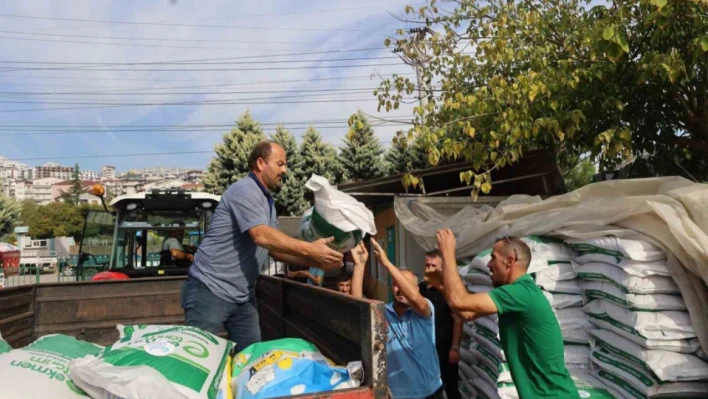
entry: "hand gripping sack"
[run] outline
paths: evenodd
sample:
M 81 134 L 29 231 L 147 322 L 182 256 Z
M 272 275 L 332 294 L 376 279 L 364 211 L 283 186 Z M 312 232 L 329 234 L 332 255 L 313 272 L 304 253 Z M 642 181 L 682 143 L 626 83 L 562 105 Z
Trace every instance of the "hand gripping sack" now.
M 217 399 L 225 396 L 222 383 L 233 343 L 197 328 L 186 326 L 119 326 L 121 339 L 112 345 L 105 348 L 99 354 L 74 361 L 69 366 L 77 385 L 96 398 L 154 399 L 161 398 L 200 399 Z
M 306 187 L 314 192 L 315 205 L 306 211 L 301 220 L 298 231 L 298 237 L 306 241 L 312 242 L 322 238 L 334 237 L 334 241 L 328 245 L 332 248 L 343 253 L 353 249 L 363 238 L 364 234 L 375 235 L 376 231 L 373 213 L 365 205 L 346 193 L 340 191 L 330 185 L 326 178 L 313 174 L 306 184 Z
M 0 397 L 4 399 L 88 399 L 87 394 L 76 386 L 69 371 L 69 363 L 73 360 L 97 354 L 102 347 L 64 335 L 57 334 L 44 336 L 24 348 L 14 350 L 0 355 Z
M 358 387 L 363 379 L 363 371 L 361 362 L 352 362 L 346 367 L 339 367 L 321 354 L 313 344 L 301 339 L 286 338 L 278 340 L 252 344 L 234 357 L 232 387 L 235 399 L 263 399 L 337 390 Z

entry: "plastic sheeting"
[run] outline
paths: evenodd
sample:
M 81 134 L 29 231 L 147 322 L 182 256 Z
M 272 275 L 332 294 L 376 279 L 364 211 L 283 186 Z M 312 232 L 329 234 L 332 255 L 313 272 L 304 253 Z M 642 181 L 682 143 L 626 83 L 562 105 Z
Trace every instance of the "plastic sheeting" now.
M 403 198 L 396 198 L 394 206 L 399 221 L 427 251 L 436 245 L 435 232 L 443 227 L 452 229 L 457 239 L 457 257 L 462 258 L 470 257 L 487 248 L 491 247 L 496 239 L 506 236 L 551 235 L 568 238 L 587 239 L 609 235 L 648 241 L 671 253 L 666 267 L 679 287 L 690 314 L 692 323 L 704 350 L 708 350 L 708 241 L 708 185 L 691 182 L 679 177 L 606 181 L 589 185 L 570 193 L 545 199 L 523 195 L 511 196 L 496 207 L 469 205 L 448 219 L 443 217 L 431 207 Z

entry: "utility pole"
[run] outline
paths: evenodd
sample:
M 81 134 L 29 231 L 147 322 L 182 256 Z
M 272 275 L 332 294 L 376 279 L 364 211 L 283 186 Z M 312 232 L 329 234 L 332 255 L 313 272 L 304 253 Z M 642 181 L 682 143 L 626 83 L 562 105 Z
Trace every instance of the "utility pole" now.
M 424 42 L 426 34 L 433 32 L 427 27 L 422 28 L 413 28 L 409 30 L 410 35 L 414 35 L 411 47 L 405 50 L 399 46 L 393 50 L 393 53 L 398 54 L 403 62 L 413 67 L 416 73 L 419 104 L 423 110 L 422 122 L 425 122 L 425 115 L 427 114 L 426 107 L 428 103 L 428 96 L 429 88 L 423 80 L 424 70 L 425 65 L 432 57 L 427 54 Z

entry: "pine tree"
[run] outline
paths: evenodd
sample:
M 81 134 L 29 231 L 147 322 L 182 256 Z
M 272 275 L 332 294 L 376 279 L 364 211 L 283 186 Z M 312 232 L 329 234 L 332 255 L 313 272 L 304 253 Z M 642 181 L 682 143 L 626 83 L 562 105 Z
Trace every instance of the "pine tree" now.
M 288 171 L 283 179 L 283 184 L 279 191 L 274 194 L 278 214 L 286 216 L 301 216 L 309 206 L 308 202 L 305 198 L 306 189 L 304 185 L 305 181 L 302 171 L 298 169 L 298 165 L 303 165 L 302 158 L 295 137 L 281 125 L 277 125 L 275 134 L 271 135 L 271 139 L 283 147 L 286 153 L 288 165 Z
M 340 162 L 335 148 L 329 144 L 323 142 L 320 134 L 314 127 L 310 126 L 305 133 L 300 148 L 301 159 L 298 168 L 302 173 L 306 182 L 313 173 L 327 178 L 331 184 L 338 184 L 346 179 L 345 171 Z
M 68 203 L 75 206 L 79 205 L 80 201 L 80 196 L 84 193 L 83 188 L 81 182 L 80 175 L 80 171 L 78 163 L 77 163 L 72 174 L 72 178 L 70 187 L 67 191 L 63 191 L 60 195 L 60 199 L 64 202 Z
M 374 134 L 373 128 L 364 114 L 360 110 L 357 114 L 357 121 L 353 125 L 344 141 L 345 145 L 341 152 L 340 158 L 349 181 L 360 181 L 372 179 L 384 176 L 386 172 L 384 161 L 382 157 L 384 150 L 378 139 Z
M 216 155 L 209 164 L 207 173 L 204 178 L 203 183 L 206 191 L 220 195 L 234 182 L 247 175 L 249 171 L 248 158 L 252 150 L 256 144 L 266 139 L 261 126 L 251 115 L 247 110 L 236 122 L 236 126 L 228 133 L 224 134 L 222 143 L 215 146 Z
M 384 157 L 390 174 L 404 173 L 415 170 L 423 169 L 428 166 L 427 155 L 424 149 L 415 141 L 409 142 L 402 132 L 398 132 L 390 148 L 386 152 Z

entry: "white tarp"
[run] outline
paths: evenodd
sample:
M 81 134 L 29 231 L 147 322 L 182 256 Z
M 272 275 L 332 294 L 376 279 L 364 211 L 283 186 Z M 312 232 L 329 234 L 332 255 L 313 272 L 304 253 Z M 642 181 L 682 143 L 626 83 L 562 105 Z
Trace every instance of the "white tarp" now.
M 546 235 L 582 239 L 610 236 L 648 241 L 671 253 L 667 267 L 680 289 L 689 311 L 692 323 L 704 350 L 708 350 L 708 238 L 708 185 L 695 183 L 679 177 L 606 181 L 589 185 L 570 193 L 543 200 L 539 197 L 520 195 L 510 197 L 495 207 L 470 205 L 451 217 L 446 219 L 429 206 L 404 198 L 396 198 L 394 206 L 399 221 L 425 250 L 432 249 L 436 244 L 435 232 L 443 227 L 454 230 L 457 240 L 459 258 L 470 257 L 483 250 L 491 247 L 496 239 L 506 236 Z

